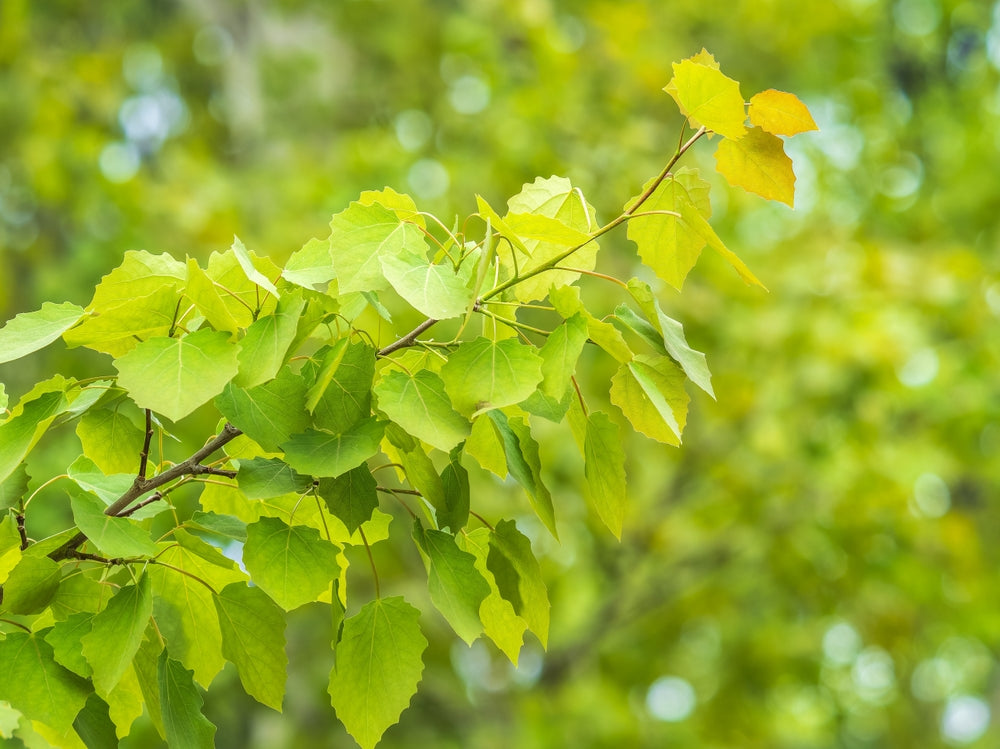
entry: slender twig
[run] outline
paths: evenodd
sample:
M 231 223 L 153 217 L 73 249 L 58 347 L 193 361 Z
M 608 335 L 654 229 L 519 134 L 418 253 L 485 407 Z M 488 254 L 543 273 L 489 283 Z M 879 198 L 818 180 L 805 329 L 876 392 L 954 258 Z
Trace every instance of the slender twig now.
M 476 518 L 485 526 L 491 531 L 495 530 L 493 525 L 492 525 L 484 518 L 481 515 L 470 509 L 468 513 Z
M 26 534 L 25 523 L 25 516 L 23 512 L 16 515 L 16 521 L 21 543 L 20 547 L 22 551 L 27 549 L 29 545 L 29 541 Z
M 585 418 L 588 414 L 588 410 L 584 400 L 584 398 L 575 375 L 572 375 L 570 379 L 578 397 Z
M 137 477 L 129 489 L 107 507 L 104 514 L 117 517 L 137 499 L 148 492 L 156 489 L 184 476 L 197 474 L 199 468 L 205 468 L 200 462 L 243 433 L 238 428 L 227 422 L 219 434 L 214 437 L 187 459 L 148 479 Z M 88 539 L 84 533 L 78 533 L 48 556 L 55 560 L 65 558 L 70 551 L 74 550 Z
M 393 343 L 379 350 L 375 356 L 382 357 L 397 350 L 414 345 L 418 336 L 434 325 L 438 320 L 432 318 L 428 318 L 404 336 Z
M 165 492 L 155 492 L 153 495 L 139 503 L 119 513 L 118 517 L 126 517 L 130 516 L 139 510 L 146 506 L 154 503 L 164 498 Z

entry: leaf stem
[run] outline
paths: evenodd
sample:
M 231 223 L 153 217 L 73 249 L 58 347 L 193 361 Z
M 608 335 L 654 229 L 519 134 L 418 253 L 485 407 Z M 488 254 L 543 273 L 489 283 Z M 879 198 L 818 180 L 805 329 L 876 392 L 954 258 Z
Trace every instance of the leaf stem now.
M 375 588 L 375 594 L 377 599 L 381 599 L 379 576 L 374 561 L 370 545 L 367 539 L 362 527 L 358 525 L 358 531 L 365 546 L 368 558 L 372 569 Z
M 381 357 L 400 349 L 412 346 L 420 335 L 435 324 L 438 320 L 432 318 L 428 318 L 404 336 L 393 343 L 377 351 L 376 356 Z

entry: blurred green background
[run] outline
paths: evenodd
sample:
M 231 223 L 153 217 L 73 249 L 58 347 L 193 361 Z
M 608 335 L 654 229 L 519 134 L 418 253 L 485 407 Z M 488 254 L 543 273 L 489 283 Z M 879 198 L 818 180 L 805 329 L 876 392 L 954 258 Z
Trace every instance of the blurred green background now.
M 748 96 L 770 87 L 797 93 L 822 127 L 787 144 L 798 174 L 796 210 L 766 203 L 713 178 L 714 227 L 772 291 L 749 290 L 721 261 L 705 256 L 680 294 L 665 291 L 667 312 L 684 322 L 691 344 L 708 354 L 719 402 L 694 391 L 684 446 L 677 451 L 635 436 L 627 444 L 633 499 L 623 540 L 618 545 L 585 511 L 563 431 L 544 441 L 564 542 L 536 534 L 554 608 L 549 652 L 529 642 L 515 671 L 493 647 L 459 643 L 426 601 L 422 567 L 404 528 L 375 550 L 381 572 L 425 611 L 421 622 L 432 643 L 420 691 L 383 747 L 644 747 L 747 748 L 999 746 L 1000 742 L 1000 384 L 1000 252 L 1000 4 L 943 0 L 734 1 L 673 0 L 257 1 L 194 0 L 95 4 L 1 0 L 0 5 L 0 320 L 52 300 L 87 304 L 94 284 L 131 248 L 204 258 L 240 237 L 250 249 L 282 262 L 362 190 L 390 185 L 446 218 L 474 210 L 476 192 L 498 206 L 536 175 L 568 175 L 607 220 L 662 166 L 675 144 L 681 118 L 661 88 L 671 77 L 670 63 L 707 47 Z M 282 716 L 250 702 L 227 669 L 205 699 L 220 747 L 352 747 L 327 702 L 330 624 L 319 607 L 293 615 L 289 648 L 292 676 Z M 57 347 L 0 370 L 13 398 L 54 371 L 80 375 L 108 371 L 107 359 Z M 516 489 L 483 487 L 476 501 L 494 517 L 513 516 L 532 531 Z M 621 235 L 604 243 L 603 268 L 629 277 L 637 258 Z M 51 441 L 52 466 L 35 467 L 35 485 L 72 459 L 71 428 Z M 591 392 L 606 387 L 607 367 L 595 359 L 580 372 Z M 157 746 L 148 724 L 123 746 Z M 711 146 L 693 160 L 712 175 Z M 367 585 L 360 557 L 353 568 L 358 588 Z

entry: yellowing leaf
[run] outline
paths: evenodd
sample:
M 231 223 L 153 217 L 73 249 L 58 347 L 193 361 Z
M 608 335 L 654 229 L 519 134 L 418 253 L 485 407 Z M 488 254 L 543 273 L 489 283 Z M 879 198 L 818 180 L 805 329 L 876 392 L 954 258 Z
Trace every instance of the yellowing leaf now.
M 674 76 L 664 89 L 676 102 L 682 113 L 687 116 L 694 127 L 703 126 L 727 138 L 739 139 L 747 132 L 744 124 L 746 117 L 745 104 L 739 89 L 739 83 L 721 73 L 717 68 L 688 59 L 673 64 Z
M 791 160 L 784 152 L 783 143 L 779 138 L 754 126 L 738 141 L 724 140 L 720 143 L 715 155 L 718 170 L 731 185 L 737 186 L 766 198 L 793 205 L 795 177 Z
M 793 135 L 803 132 L 819 129 L 805 104 L 793 94 L 770 89 L 753 96 L 750 101 L 749 114 L 751 123 L 769 133 L 777 135 Z

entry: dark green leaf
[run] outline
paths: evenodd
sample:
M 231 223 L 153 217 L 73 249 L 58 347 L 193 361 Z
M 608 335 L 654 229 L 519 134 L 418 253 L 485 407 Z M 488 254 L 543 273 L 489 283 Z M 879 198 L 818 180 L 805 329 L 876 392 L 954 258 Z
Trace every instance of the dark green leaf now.
M 370 519 L 373 511 L 378 505 L 377 484 L 368 467 L 363 464 L 335 478 L 321 480 L 316 491 L 325 502 L 331 513 L 343 522 L 349 533 L 353 534 L 362 524 Z
M 189 749 L 214 749 L 216 727 L 205 718 L 201 711 L 203 700 L 194 683 L 192 671 L 186 670 L 180 662 L 168 657 L 168 651 L 164 649 L 160 655 L 157 667 L 158 685 L 160 700 L 160 711 L 168 746 Z

